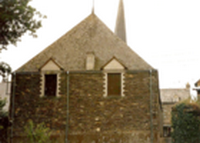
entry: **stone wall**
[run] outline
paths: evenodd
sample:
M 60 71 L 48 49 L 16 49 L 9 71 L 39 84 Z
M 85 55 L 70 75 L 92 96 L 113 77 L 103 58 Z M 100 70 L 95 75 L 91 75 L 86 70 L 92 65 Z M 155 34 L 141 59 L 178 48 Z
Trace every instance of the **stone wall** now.
M 172 143 L 172 138 L 168 137 L 166 138 L 162 138 L 160 143 Z
M 130 71 L 125 74 L 125 86 L 124 91 L 125 97 L 103 97 L 104 91 L 104 73 L 70 73 L 69 76 L 65 73 L 61 74 L 60 91 L 61 97 L 39 97 L 40 93 L 40 74 L 16 74 L 16 82 L 15 91 L 12 98 L 15 104 L 11 104 L 12 110 L 14 114 L 14 121 L 10 132 L 13 132 L 14 140 L 23 135 L 23 129 L 27 122 L 30 119 L 37 123 L 45 122 L 46 126 L 51 128 L 54 134 L 62 136 L 68 135 L 70 142 L 76 143 L 95 143 L 99 142 L 114 143 L 130 143 L 135 142 L 146 143 L 150 143 L 150 140 L 154 140 L 154 143 L 159 142 L 160 132 L 160 108 L 157 71 L 154 71 L 151 75 L 148 71 L 138 72 L 132 72 Z M 69 78 L 69 83 L 67 86 L 67 78 Z

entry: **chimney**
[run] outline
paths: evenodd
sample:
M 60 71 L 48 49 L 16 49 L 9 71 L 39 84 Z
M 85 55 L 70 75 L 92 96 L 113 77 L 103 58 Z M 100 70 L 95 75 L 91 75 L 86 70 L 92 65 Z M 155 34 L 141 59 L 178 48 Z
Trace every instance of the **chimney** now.
M 189 83 L 186 84 L 186 89 L 190 90 L 190 86 L 191 87 Z
M 89 53 L 87 53 L 86 62 L 86 70 L 94 70 L 95 64 L 95 57 L 93 53 L 91 52 Z

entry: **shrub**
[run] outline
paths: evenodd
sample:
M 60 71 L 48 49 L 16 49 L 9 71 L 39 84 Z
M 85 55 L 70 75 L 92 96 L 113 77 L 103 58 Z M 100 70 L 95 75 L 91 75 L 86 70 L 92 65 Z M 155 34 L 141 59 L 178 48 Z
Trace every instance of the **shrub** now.
M 44 123 L 42 123 L 35 125 L 32 120 L 29 120 L 26 126 L 25 127 L 25 131 L 27 135 L 29 143 L 50 143 L 50 139 L 51 133 L 49 128 L 44 125 Z
M 173 108 L 172 113 L 172 129 L 173 127 L 172 136 L 172 142 L 175 143 L 199 143 L 200 139 L 200 113 L 200 108 L 197 104 L 193 103 L 180 103 Z

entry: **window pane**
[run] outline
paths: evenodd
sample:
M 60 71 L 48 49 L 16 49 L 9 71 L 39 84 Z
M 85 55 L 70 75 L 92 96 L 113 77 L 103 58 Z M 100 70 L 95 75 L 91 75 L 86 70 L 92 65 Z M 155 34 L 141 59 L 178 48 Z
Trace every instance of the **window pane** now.
M 170 137 L 171 135 L 171 127 L 163 127 L 164 138 L 165 137 Z
M 120 97 L 121 93 L 121 74 L 119 73 L 111 73 L 113 74 L 108 74 L 108 95 L 119 95 Z
M 53 74 L 54 75 L 45 75 L 45 96 L 56 96 L 57 81 L 57 75 Z

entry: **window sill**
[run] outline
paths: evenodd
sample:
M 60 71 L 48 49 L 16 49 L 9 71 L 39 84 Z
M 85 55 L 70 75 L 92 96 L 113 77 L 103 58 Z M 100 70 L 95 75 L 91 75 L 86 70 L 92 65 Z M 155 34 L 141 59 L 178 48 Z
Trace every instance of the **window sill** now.
M 45 96 L 40 96 L 40 98 L 51 99 L 55 99 L 60 97 L 58 96 L 47 96 L 43 95 Z
M 109 95 L 108 97 L 108 95 L 104 98 L 111 99 L 120 99 L 124 97 L 121 95 Z

